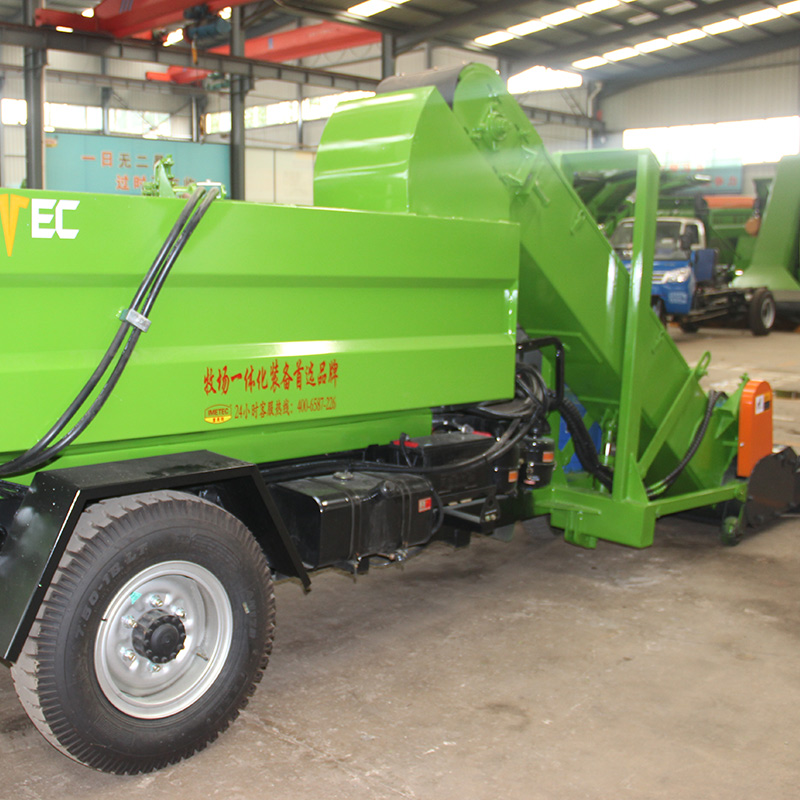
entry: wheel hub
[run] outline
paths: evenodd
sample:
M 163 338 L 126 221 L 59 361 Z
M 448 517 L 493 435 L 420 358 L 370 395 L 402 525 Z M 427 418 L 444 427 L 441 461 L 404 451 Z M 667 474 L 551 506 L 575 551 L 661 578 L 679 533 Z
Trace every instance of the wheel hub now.
M 186 630 L 180 618 L 176 615 L 158 610 L 151 610 L 140 617 L 132 635 L 132 644 L 135 652 L 156 664 L 164 664 L 174 660 L 183 648 L 186 638 Z
M 189 707 L 206 693 L 219 676 L 228 656 L 233 628 L 233 612 L 227 592 L 217 577 L 207 569 L 192 562 L 175 560 L 156 563 L 139 571 L 117 591 L 106 608 L 95 640 L 94 665 L 97 680 L 106 698 L 121 712 L 138 719 L 161 719 L 177 714 Z

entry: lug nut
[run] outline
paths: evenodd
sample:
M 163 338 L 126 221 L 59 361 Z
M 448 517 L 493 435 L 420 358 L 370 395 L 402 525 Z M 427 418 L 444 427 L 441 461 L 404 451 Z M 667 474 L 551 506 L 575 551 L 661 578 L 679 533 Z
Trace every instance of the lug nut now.
M 129 664 L 133 664 L 136 659 L 136 654 L 134 650 L 128 649 L 123 649 L 121 652 L 121 658 Z
M 134 617 L 129 615 L 129 616 L 124 617 L 122 621 L 125 627 L 130 628 L 135 628 L 137 625 L 137 621 Z
M 151 673 L 157 673 L 161 671 L 161 665 L 152 662 L 148 664 L 148 671 Z
M 149 597 L 149 603 L 152 607 L 157 608 L 161 608 L 164 604 L 164 600 L 160 595 L 154 594 Z
M 181 607 L 177 607 L 173 609 L 173 613 L 180 619 L 185 619 L 186 615 L 186 611 Z

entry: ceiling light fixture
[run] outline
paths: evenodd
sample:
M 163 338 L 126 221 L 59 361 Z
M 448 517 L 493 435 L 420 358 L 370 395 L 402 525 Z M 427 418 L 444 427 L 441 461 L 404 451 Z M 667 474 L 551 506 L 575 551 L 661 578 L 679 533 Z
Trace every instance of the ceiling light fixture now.
M 581 18 L 582 14 L 574 8 L 567 8 L 545 15 L 541 18 L 543 22 L 550 26 L 555 26 Z
M 599 56 L 593 56 L 573 62 L 572 61 L 572 66 L 581 70 L 586 70 L 598 67 L 608 63 L 605 59 Z
M 488 46 L 493 46 L 510 40 L 515 37 L 507 31 L 496 31 L 494 32 L 477 37 L 474 41 L 476 44 Z
M 532 19 L 525 22 L 509 27 L 508 32 L 517 36 L 523 36 L 546 29 L 547 25 L 539 19 Z
M 673 46 L 671 42 L 664 38 L 658 38 L 634 45 L 635 49 L 641 53 L 649 53 L 664 49 Z
M 683 44 L 701 39 L 706 37 L 706 33 L 699 29 L 691 29 L 674 34 L 665 37 L 674 44 Z
M 716 35 L 726 33 L 730 31 L 742 28 L 743 24 L 738 19 L 729 18 L 729 19 L 703 26 L 702 30 L 709 35 Z
M 347 13 L 362 17 L 369 17 L 387 10 L 392 7 L 392 4 L 383 0 L 365 0 L 365 2 L 360 3 L 347 9 Z
M 167 36 L 163 43 L 164 46 L 171 46 L 177 44 L 183 40 L 183 30 L 179 28 L 170 32 Z
M 576 6 L 576 8 L 580 13 L 589 15 L 601 12 L 618 6 L 621 4 L 619 0 L 589 0 L 589 2 L 583 2 Z
M 739 21 L 746 25 L 755 25 L 781 17 L 781 12 L 776 8 L 768 8 L 746 14 L 739 17 Z
M 624 47 L 616 50 L 603 53 L 602 58 L 608 61 L 614 62 L 623 60 L 641 55 L 639 51 L 631 47 Z

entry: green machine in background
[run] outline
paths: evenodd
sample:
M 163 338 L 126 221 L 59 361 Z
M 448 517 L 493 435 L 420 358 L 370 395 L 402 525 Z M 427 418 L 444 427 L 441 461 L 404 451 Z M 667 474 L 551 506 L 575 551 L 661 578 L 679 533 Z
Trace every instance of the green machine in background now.
M 659 168 L 650 152 L 634 153 L 637 201 L 632 270 L 629 274 L 495 72 L 474 64 L 457 70 L 385 81 L 377 96 L 341 105 L 327 125 L 317 157 L 314 209 L 214 201 L 216 188 L 199 188 L 189 201 L 34 192 L 0 194 L 6 254 L 0 270 L 5 302 L 0 369 L 7 409 L 0 439 L 0 658 L 11 666 L 18 694 L 35 725 L 57 749 L 89 766 L 120 774 L 150 771 L 193 754 L 215 738 L 241 710 L 266 667 L 274 629 L 273 573 L 309 583 L 309 572 L 332 565 L 360 574 L 374 558 L 397 560 L 436 538 L 464 544 L 472 533 L 504 533 L 517 520 L 546 514 L 571 543 L 593 548 L 600 538 L 636 547 L 650 545 L 658 516 L 701 507 L 718 513 L 727 542 L 799 502 L 796 457 L 788 448 L 772 456 L 769 386 L 752 381 L 728 397 L 700 389 L 708 358 L 690 369 L 649 307 Z
M 776 165 L 776 173 L 769 190 L 758 233 L 752 245 L 752 255 L 748 264 L 743 264 L 743 273 L 736 278 L 734 285 L 741 287 L 767 285 L 773 293 L 780 313 L 796 323 L 800 323 L 800 156 L 786 156 Z

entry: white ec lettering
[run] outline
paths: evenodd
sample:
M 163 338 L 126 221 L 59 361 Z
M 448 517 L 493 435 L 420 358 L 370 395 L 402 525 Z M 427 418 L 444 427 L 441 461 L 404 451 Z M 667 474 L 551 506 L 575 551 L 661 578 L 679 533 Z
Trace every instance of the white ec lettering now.
M 75 211 L 78 207 L 81 201 L 73 200 L 67 200 L 33 199 L 31 205 L 31 238 L 50 239 L 54 234 L 63 239 L 75 239 L 80 230 L 65 228 L 63 216 L 65 211 Z M 55 227 L 42 227 L 52 223 L 55 218 Z M 55 214 L 45 213 L 55 207 Z
M 42 213 L 46 210 L 52 209 L 56 203 L 56 200 L 37 199 L 33 199 L 31 205 L 31 222 L 32 226 L 31 233 L 32 238 L 48 239 L 52 237 L 56 230 L 43 228 L 40 226 L 49 224 L 54 218 L 53 214 Z
M 56 207 L 56 225 L 55 229 L 59 238 L 66 239 L 74 239 L 78 235 L 79 229 L 67 229 L 63 227 L 63 215 L 64 211 L 73 211 L 78 208 L 80 201 L 74 200 L 60 200 Z

